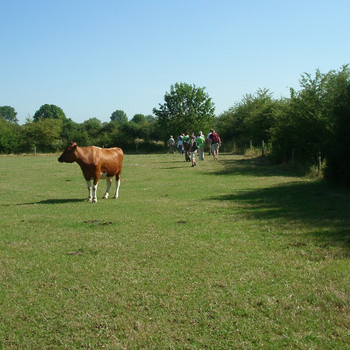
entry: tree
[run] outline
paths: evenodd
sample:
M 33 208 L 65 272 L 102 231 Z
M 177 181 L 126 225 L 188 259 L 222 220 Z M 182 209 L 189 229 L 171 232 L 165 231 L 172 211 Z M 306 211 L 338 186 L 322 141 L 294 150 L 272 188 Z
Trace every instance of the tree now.
M 213 122 L 215 107 L 209 95 L 205 92 L 205 88 L 201 88 L 184 83 L 177 83 L 171 86 L 170 91 L 164 95 L 165 104 L 159 104 L 159 109 L 154 108 L 153 113 L 157 116 L 160 128 L 161 128 L 163 138 L 166 139 L 171 134 L 176 135 L 185 131 L 192 131 L 196 132 L 209 129 Z
M 327 163 L 325 174 L 327 179 L 333 181 L 350 185 L 350 140 L 349 136 L 350 132 L 350 70 L 348 65 L 344 65 L 339 72 L 331 71 L 327 74 L 327 79 L 328 83 L 327 90 L 328 92 L 326 101 L 328 111 L 331 116 L 331 120 L 330 124 L 332 128 L 326 153 Z
M 103 126 L 100 120 L 99 119 L 94 117 L 84 121 L 83 126 L 84 130 L 87 132 L 88 136 L 88 142 L 91 146 L 92 144 L 102 146 L 99 141 L 99 136 Z
M 46 104 L 40 107 L 38 111 L 36 111 L 33 117 L 34 122 L 36 122 L 40 120 L 41 119 L 55 119 L 62 120 L 62 121 L 67 119 L 62 109 L 59 107 L 55 105 L 51 104 L 52 105 Z
M 215 119 L 215 130 L 220 130 L 220 134 L 226 141 L 232 139 L 240 140 L 249 138 L 247 136 L 248 133 L 245 128 L 244 121 L 245 115 L 242 113 L 240 113 L 241 105 L 237 104 L 224 112 Z
M 297 91 L 293 89 L 290 90 L 290 98 L 281 113 L 272 131 L 272 152 L 277 162 L 290 160 L 293 152 L 296 160 L 309 164 L 315 163 L 319 152 L 325 154 L 332 127 L 331 117 L 328 104 L 329 85 L 327 81 L 327 75 L 323 74 L 317 69 L 314 77 L 310 74 L 304 73 L 301 77 L 300 82 L 301 90 Z
M 83 124 L 86 130 L 90 132 L 91 131 L 94 133 L 98 133 L 98 131 L 102 128 L 102 124 L 100 120 L 97 118 L 93 117 L 85 121 L 84 122 Z
M 128 122 L 128 120 L 127 116 L 125 112 L 121 110 L 117 110 L 113 112 L 110 118 L 112 122 L 116 122 L 120 125 L 121 125 Z
M 0 119 L 0 153 L 16 153 L 20 151 L 20 147 L 19 149 L 21 138 L 21 128 L 19 125 L 1 118 Z
M 148 123 L 151 124 L 155 122 L 156 122 L 156 118 L 152 115 L 148 115 L 145 117 Z
M 13 107 L 9 106 L 0 106 L 0 117 L 4 119 L 9 122 L 17 124 L 18 123 L 17 114 L 17 113 Z
M 137 124 L 143 124 L 147 123 L 147 121 L 146 117 L 142 114 L 135 114 L 133 118 L 130 120 L 136 123 Z
M 63 121 L 58 119 L 44 118 L 34 122 L 28 123 L 24 125 L 24 148 L 29 151 L 32 151 L 34 147 L 41 152 L 55 152 L 59 150 L 63 147 L 61 136 L 62 126 Z
M 270 131 L 274 123 L 276 111 L 278 110 L 279 102 L 273 99 L 271 94 L 268 89 L 259 89 L 254 95 L 250 94 L 246 94 L 239 103 L 235 104 L 232 108 L 220 115 L 215 124 L 216 128 L 219 130 L 224 139 L 228 140 L 233 138 L 246 144 L 251 140 L 256 144 L 260 144 L 263 139 L 267 143 L 270 138 Z
M 256 144 L 260 144 L 263 139 L 267 143 L 270 138 L 270 130 L 274 123 L 275 115 L 275 108 L 276 102 L 273 100 L 272 95 L 268 89 L 259 89 L 255 96 L 247 96 L 246 104 L 247 112 L 246 118 L 244 122 L 248 137 Z
M 89 136 L 83 124 L 80 124 L 76 123 L 70 119 L 66 119 L 68 120 L 63 121 L 62 129 L 61 133 L 61 137 L 63 145 L 67 145 L 69 142 L 73 141 L 77 143 L 81 146 L 89 146 Z
M 148 123 L 149 133 L 149 138 L 152 140 L 162 140 L 162 137 L 160 127 L 157 118 L 152 115 L 148 115 L 147 114 L 146 119 Z

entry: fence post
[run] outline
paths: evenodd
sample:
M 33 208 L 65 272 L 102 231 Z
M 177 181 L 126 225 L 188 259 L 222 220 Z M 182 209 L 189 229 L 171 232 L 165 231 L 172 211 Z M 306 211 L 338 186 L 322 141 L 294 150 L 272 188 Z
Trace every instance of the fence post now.
M 262 141 L 262 154 L 264 157 L 265 153 L 265 144 L 263 139 Z

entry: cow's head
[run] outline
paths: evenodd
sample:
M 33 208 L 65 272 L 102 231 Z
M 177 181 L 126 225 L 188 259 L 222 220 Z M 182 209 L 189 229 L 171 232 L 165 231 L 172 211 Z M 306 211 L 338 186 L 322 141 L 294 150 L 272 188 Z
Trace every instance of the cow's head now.
M 72 163 L 76 161 L 76 152 L 77 144 L 74 142 L 70 142 L 66 149 L 64 151 L 58 159 L 59 163 L 60 162 Z

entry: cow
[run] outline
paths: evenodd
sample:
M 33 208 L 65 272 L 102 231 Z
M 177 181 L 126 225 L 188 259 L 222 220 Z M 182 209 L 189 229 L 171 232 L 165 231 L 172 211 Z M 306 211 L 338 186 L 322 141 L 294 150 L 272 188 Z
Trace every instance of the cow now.
M 114 198 L 118 198 L 119 194 L 120 180 L 122 169 L 122 164 L 124 155 L 122 149 L 116 147 L 114 148 L 101 148 L 93 146 L 85 147 L 80 147 L 74 142 L 70 142 L 67 147 L 58 159 L 59 162 L 71 163 L 76 162 L 78 163 L 83 173 L 83 175 L 86 181 L 89 193 L 88 202 L 97 202 L 97 187 L 99 179 L 106 179 L 107 185 L 106 191 L 103 197 L 107 199 L 109 196 L 109 190 L 111 186 L 113 177 L 115 176 L 116 182 L 116 190 Z M 93 180 L 93 185 L 91 185 L 91 180 Z

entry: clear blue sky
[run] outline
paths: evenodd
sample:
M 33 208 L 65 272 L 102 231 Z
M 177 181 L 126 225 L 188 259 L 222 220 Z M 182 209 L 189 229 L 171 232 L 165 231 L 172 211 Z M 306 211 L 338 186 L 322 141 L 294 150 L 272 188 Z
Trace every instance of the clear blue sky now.
M 260 87 L 269 89 L 275 98 L 288 97 L 290 86 L 298 89 L 300 76 L 305 72 L 313 74 L 318 68 L 324 73 L 350 62 L 350 0 L 344 0 L 185 0 L 0 0 L 0 105 L 14 106 L 21 124 L 44 104 L 54 104 L 62 108 L 66 116 L 79 123 L 93 117 L 109 122 L 112 112 L 118 109 L 124 110 L 130 119 L 137 113 L 152 114 L 152 109 L 164 101 L 164 96 L 172 84 L 183 82 L 205 88 L 215 105 L 217 115 L 231 107 L 247 93 L 255 93 Z

